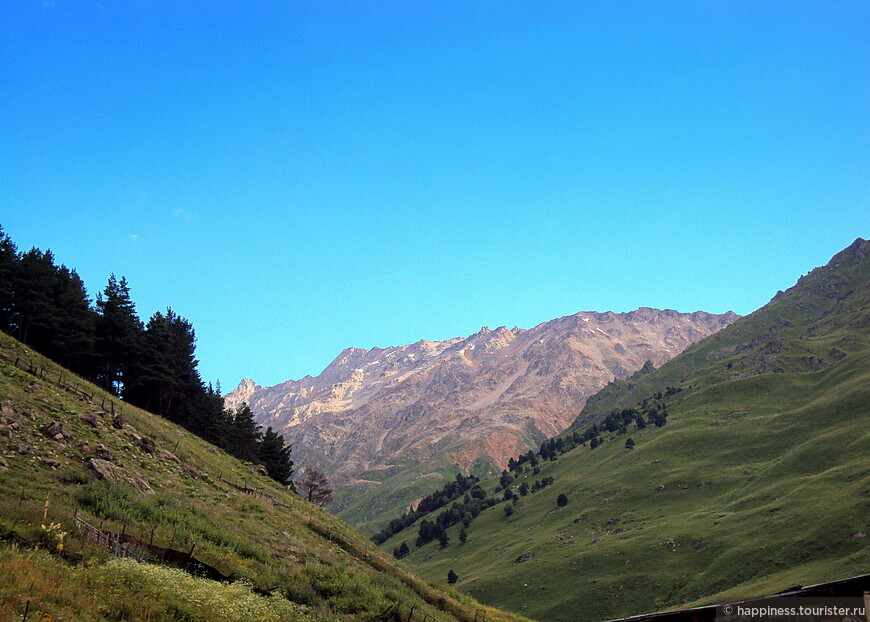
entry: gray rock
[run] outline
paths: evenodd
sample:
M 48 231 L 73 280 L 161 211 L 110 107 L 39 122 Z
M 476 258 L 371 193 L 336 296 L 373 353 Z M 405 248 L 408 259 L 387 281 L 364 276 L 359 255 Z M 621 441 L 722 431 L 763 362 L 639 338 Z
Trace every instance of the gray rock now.
M 113 453 L 102 444 L 98 444 L 93 452 L 102 460 L 111 461 L 115 459 Z
M 522 563 L 527 561 L 532 558 L 532 553 L 530 552 L 525 552 L 516 558 L 515 563 Z
M 79 419 L 85 423 L 96 429 L 99 425 L 99 421 L 98 417 L 96 413 L 85 413 L 80 415 L 79 414 Z
M 138 441 L 139 447 L 144 451 L 150 454 L 154 454 L 156 447 L 154 442 L 152 439 L 142 436 Z
M 160 457 L 180 464 L 180 459 L 169 451 L 162 449 L 158 449 L 157 452 Z
M 145 478 L 134 474 L 121 467 L 104 460 L 96 458 L 91 458 L 88 462 L 88 468 L 98 479 L 115 482 L 125 483 L 135 488 L 143 494 L 150 494 L 154 492 Z
M 56 436 L 60 435 L 63 441 L 63 426 L 61 422 L 55 421 L 51 421 L 45 428 L 45 434 L 51 438 L 55 438 L 57 440 Z
M 30 449 L 29 445 L 25 444 L 20 444 L 17 448 L 18 453 L 24 455 L 28 454 L 30 450 Z
M 112 426 L 116 429 L 120 430 L 123 429 L 124 425 L 121 417 L 120 414 L 117 414 L 113 416 L 112 421 Z
M 15 413 L 11 400 L 5 400 L 0 403 L 0 411 L 7 417 L 14 417 Z
M 45 465 L 53 469 L 61 468 L 62 464 L 60 461 L 54 459 L 44 458 L 42 461 Z

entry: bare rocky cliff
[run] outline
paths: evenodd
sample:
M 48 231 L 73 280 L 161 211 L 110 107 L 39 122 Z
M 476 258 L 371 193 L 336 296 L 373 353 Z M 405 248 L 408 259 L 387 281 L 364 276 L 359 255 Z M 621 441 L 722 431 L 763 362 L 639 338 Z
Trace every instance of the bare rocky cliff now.
M 531 329 L 484 328 L 467 338 L 458 337 L 444 341 L 422 341 L 399 347 L 345 350 L 319 375 L 264 388 L 246 378 L 224 400 L 232 409 L 247 401 L 261 424 L 282 432 L 292 445 L 295 461 L 322 469 L 336 484 L 373 485 L 408 466 L 431 460 L 469 470 L 490 465 L 503 468 L 509 458 L 564 430 L 580 412 L 587 398 L 613 380 L 626 378 L 650 361 L 656 368 L 695 342 L 731 323 L 738 317 L 731 312 L 721 315 L 641 308 L 628 314 L 584 312 L 546 322 Z

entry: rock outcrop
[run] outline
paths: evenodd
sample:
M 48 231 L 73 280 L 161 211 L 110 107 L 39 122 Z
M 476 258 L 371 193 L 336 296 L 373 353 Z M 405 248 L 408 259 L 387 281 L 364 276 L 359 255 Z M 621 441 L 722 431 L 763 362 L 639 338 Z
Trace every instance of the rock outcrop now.
M 122 467 L 98 458 L 91 458 L 88 462 L 88 468 L 98 479 L 128 484 L 143 494 L 150 494 L 154 492 L 149 483 L 144 478 L 130 472 Z

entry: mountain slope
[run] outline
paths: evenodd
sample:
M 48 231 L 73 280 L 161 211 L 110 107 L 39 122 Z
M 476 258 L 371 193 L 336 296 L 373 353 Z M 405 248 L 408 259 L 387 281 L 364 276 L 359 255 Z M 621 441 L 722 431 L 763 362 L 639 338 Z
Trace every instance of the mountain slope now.
M 406 346 L 367 350 L 348 348 L 319 375 L 264 388 L 246 379 L 224 400 L 231 408 L 248 401 L 261 423 L 280 431 L 293 445 L 295 454 L 328 474 L 340 486 L 342 495 L 335 506 L 340 516 L 360 526 L 405 508 L 420 493 L 452 476 L 457 467 L 467 472 L 485 473 L 505 466 L 508 457 L 530 448 L 567 428 L 588 397 L 615 378 L 624 378 L 650 361 L 658 366 L 699 339 L 731 323 L 737 315 L 687 314 L 643 308 L 629 313 L 580 313 L 541 324 L 531 329 L 484 329 L 472 336 L 437 342 L 422 341 Z
M 450 590 L 431 586 L 408 572 L 341 521 L 292 494 L 272 480 L 166 420 L 123 404 L 0 332 L 0 535 L 14 530 L 23 538 L 41 542 L 41 551 L 0 544 L 0 619 L 43 618 L 73 621 L 131 619 L 188 620 L 317 620 L 341 617 L 370 619 L 394 608 L 428 614 L 439 620 L 472 620 L 481 606 Z M 159 563 L 136 564 L 129 560 L 107 559 L 107 549 L 82 538 L 75 524 L 80 518 L 97 529 L 137 539 L 141 548 L 151 544 L 176 551 L 176 561 L 197 561 L 197 573 L 233 578 L 233 584 L 197 577 Z M 82 563 L 73 565 L 47 552 L 63 542 L 63 556 Z M 490 609 L 489 618 L 517 619 Z
M 614 409 L 631 408 L 669 413 L 664 428 L 629 426 L 625 435 L 604 432 L 600 447 L 577 446 L 554 461 L 541 461 L 536 474 L 527 465 L 512 487 L 551 476 L 554 484 L 522 497 L 507 517 L 505 501 L 481 513 L 466 529 L 467 542 L 459 543 L 461 524 L 448 528 L 449 544 L 442 550 L 436 542 L 415 548 L 416 529 L 406 529 L 382 545 L 388 551 L 407 541 L 412 550 L 405 561 L 424 576 L 437 577 L 452 569 L 459 575 L 458 587 L 477 598 L 540 619 L 605 619 L 752 596 L 864 573 L 870 565 L 870 548 L 865 534 L 870 532 L 870 317 L 870 242 L 861 239 L 762 308 L 701 342 L 657 370 L 614 383 L 589 401 L 573 431 L 582 430 Z M 491 496 L 499 484 L 491 479 L 482 485 Z M 567 495 L 567 506 L 557 506 L 558 494 Z M 635 449 L 625 448 L 630 437 Z

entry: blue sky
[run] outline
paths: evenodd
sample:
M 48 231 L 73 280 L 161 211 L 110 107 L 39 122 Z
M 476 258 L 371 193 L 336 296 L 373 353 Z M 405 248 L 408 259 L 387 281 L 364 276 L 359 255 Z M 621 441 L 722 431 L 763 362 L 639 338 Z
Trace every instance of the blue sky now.
M 20 0 L 0 5 L 0 224 L 22 248 L 52 248 L 59 261 L 77 269 L 94 295 L 112 272 L 128 277 L 142 319 L 169 305 L 195 324 L 203 377 L 231 389 L 244 375 L 266 385 L 319 372 L 343 347 L 380 347 L 474 333 L 483 325 L 527 326 L 582 310 L 626 311 L 641 306 L 747 314 L 859 236 L 870 237 L 870 4 L 863 2 L 407 2 L 207 2 Z

